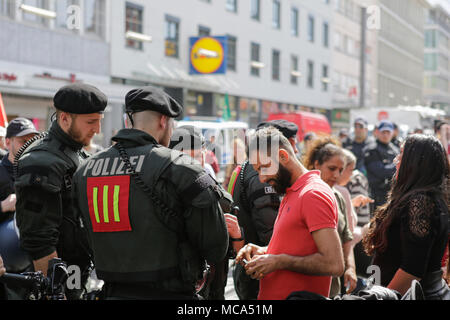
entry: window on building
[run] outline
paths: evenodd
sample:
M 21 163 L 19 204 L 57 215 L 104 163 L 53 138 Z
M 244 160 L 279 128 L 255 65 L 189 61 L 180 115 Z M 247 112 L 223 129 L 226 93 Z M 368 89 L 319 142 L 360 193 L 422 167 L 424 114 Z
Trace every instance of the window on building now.
M 16 18 L 15 17 L 15 0 L 4 0 L 0 1 L 0 16 L 6 16 L 12 19 Z
M 321 78 L 322 86 L 322 91 L 328 91 L 329 76 L 328 67 L 327 65 L 322 65 L 322 80 Z
M 125 24 L 126 22 L 125 32 L 131 31 L 138 33 L 143 33 L 143 7 L 134 4 L 126 3 L 126 19 Z M 126 42 L 127 47 L 139 50 L 143 50 L 143 42 L 131 39 L 127 39 Z
M 226 9 L 231 12 L 237 12 L 237 0 L 226 0 Z
M 342 37 L 340 33 L 339 32 L 335 32 L 334 35 L 334 48 L 339 51 L 342 51 Z
M 55 24 L 57 28 L 70 29 L 76 29 L 76 25 L 70 26 L 68 26 L 68 20 L 70 13 L 67 12 L 69 7 L 73 5 L 75 5 L 79 6 L 79 0 L 59 0 L 57 1 L 56 2 L 56 13 L 57 15 Z
M 227 69 L 232 71 L 236 71 L 237 69 L 237 38 L 233 36 L 229 35 L 227 35 L 227 45 L 228 49 L 227 60 Z
M 48 26 L 48 22 L 49 20 L 41 16 L 23 11 L 22 12 L 22 19 L 25 21 L 34 23 L 46 26 Z M 48 10 L 49 8 L 49 4 L 47 0 L 22 0 L 22 4 L 42 9 Z
M 298 36 L 299 34 L 299 12 L 297 8 L 291 8 L 291 35 L 294 36 Z
M 437 55 L 434 53 L 427 53 L 425 54 L 424 65 L 424 69 L 426 70 L 433 71 L 437 71 Z
M 273 50 L 272 53 L 272 79 L 275 80 L 279 81 L 280 79 L 280 51 L 276 50 Z
M 253 64 L 255 63 L 260 63 L 260 45 L 256 43 L 251 43 L 251 75 L 260 77 L 260 68 L 259 68 Z
M 314 62 L 312 61 L 308 61 L 307 66 L 308 73 L 307 74 L 307 86 L 310 88 L 314 88 Z
M 166 19 L 165 42 L 165 56 L 177 58 L 179 57 L 179 29 L 180 21 L 178 18 L 166 15 Z
M 315 20 L 313 16 L 311 15 L 309 15 L 308 18 L 308 39 L 310 42 L 314 42 L 314 36 Z
M 298 57 L 294 55 L 292 55 L 291 58 L 291 69 L 290 82 L 295 85 L 298 84 L 298 79 L 300 74 L 299 69 Z
M 198 36 L 201 37 L 209 37 L 211 33 L 211 29 L 209 27 L 201 26 L 201 24 L 198 28 Z
M 85 33 L 90 34 L 94 34 L 102 38 L 106 37 L 105 36 L 106 18 L 106 9 L 105 0 L 84 0 L 84 27 Z
M 280 29 L 281 27 L 281 4 L 279 0 L 273 0 L 272 20 L 272 26 L 277 29 Z
M 425 33 L 425 47 L 430 48 L 436 48 L 436 31 L 434 30 L 426 30 Z
M 260 20 L 260 0 L 251 0 L 251 18 L 258 21 Z
M 327 48 L 329 47 L 329 26 L 327 22 L 324 22 L 323 25 L 323 46 Z

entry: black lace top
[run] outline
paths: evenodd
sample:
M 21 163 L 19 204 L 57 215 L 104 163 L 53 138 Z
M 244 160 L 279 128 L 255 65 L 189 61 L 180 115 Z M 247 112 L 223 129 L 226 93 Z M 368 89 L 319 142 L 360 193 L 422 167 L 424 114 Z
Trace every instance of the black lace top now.
M 387 286 L 390 282 L 399 268 L 415 277 L 422 278 L 429 272 L 438 271 L 441 267 L 441 262 L 446 246 L 448 239 L 448 209 L 443 200 L 428 194 L 419 193 L 410 197 L 407 205 L 392 223 L 388 231 L 388 246 L 385 252 L 380 253 L 376 253 L 373 264 L 379 265 L 381 273 L 381 286 Z

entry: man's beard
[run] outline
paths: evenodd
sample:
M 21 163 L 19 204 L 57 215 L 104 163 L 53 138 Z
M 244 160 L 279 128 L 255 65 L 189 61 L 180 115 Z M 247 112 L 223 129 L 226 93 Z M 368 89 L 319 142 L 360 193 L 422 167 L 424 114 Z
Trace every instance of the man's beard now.
M 291 185 L 291 174 L 288 169 L 286 169 L 283 165 L 279 164 L 279 170 L 276 178 L 272 179 L 272 181 L 274 181 L 273 187 L 278 194 L 285 194 L 287 189 L 292 186 Z
M 83 140 L 83 136 L 81 131 L 75 128 L 75 124 L 73 120 L 68 130 L 68 135 L 75 141 L 81 144 L 85 147 L 89 146 L 91 141 L 92 140 L 87 137 Z

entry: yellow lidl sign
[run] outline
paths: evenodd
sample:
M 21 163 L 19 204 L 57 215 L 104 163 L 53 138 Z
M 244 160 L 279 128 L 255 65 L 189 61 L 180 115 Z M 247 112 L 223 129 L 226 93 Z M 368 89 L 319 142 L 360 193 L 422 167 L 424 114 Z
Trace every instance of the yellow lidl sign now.
M 190 74 L 225 74 L 227 65 L 226 61 L 227 51 L 227 37 L 190 37 Z

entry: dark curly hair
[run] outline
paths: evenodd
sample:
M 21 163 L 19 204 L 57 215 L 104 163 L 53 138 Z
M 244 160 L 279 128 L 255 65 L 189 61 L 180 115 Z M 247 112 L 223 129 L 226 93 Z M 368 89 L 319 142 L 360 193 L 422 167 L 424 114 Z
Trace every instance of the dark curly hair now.
M 374 216 L 371 221 L 369 231 L 363 240 L 363 245 L 365 250 L 368 255 L 372 255 L 376 252 L 384 252 L 388 245 L 387 232 L 393 221 L 407 205 L 412 196 L 426 193 L 442 197 L 448 207 L 449 201 L 448 197 L 449 163 L 447 153 L 439 140 L 433 136 L 427 135 L 415 134 L 408 137 L 405 141 L 403 148 L 403 154 L 397 176 L 393 181 L 386 204 L 377 208 Z
M 329 136 L 324 136 L 314 140 L 310 149 L 305 155 L 302 160 L 305 167 L 309 170 L 314 170 L 315 160 L 322 164 L 330 159 L 336 155 L 344 157 L 343 149 L 342 151 L 341 147 L 341 143 L 335 137 Z

